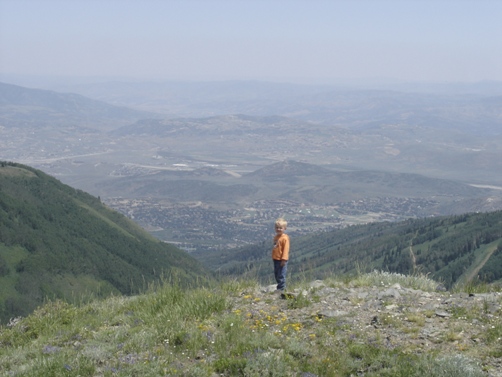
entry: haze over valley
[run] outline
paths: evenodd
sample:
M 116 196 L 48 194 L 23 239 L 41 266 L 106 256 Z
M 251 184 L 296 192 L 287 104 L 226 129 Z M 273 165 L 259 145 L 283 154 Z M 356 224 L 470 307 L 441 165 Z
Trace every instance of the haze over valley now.
M 186 250 L 220 249 L 260 241 L 269 237 L 271 221 L 279 216 L 286 216 L 291 221 L 290 234 L 297 235 L 361 223 L 502 209 L 502 94 L 502 83 L 436 87 L 432 93 L 423 88 L 409 87 L 371 89 L 258 82 L 160 82 L 112 83 L 67 87 L 64 92 L 35 89 L 6 84 L 0 84 L 0 159 L 17 162 L 36 167 L 70 185 L 100 197 L 103 202 L 129 216 L 159 238 L 179 245 Z

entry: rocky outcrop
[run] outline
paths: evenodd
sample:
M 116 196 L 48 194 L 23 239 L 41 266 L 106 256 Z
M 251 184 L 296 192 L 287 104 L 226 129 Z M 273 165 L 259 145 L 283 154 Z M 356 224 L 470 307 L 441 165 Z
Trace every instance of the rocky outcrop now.
M 502 351 L 502 292 L 480 294 L 454 293 L 444 291 L 428 292 L 403 287 L 398 284 L 386 287 L 359 287 L 348 285 L 329 285 L 322 281 L 314 281 L 304 288 L 294 290 L 283 296 L 274 294 L 275 286 L 251 288 L 231 299 L 236 311 L 257 324 L 264 323 L 273 332 L 283 332 L 282 318 L 287 318 L 288 322 L 310 330 L 305 333 L 315 334 L 317 328 L 323 325 L 322 321 L 330 321 L 336 330 L 327 335 L 333 338 L 333 344 L 342 338 L 355 338 L 365 342 L 371 342 L 390 349 L 397 348 L 404 352 L 417 353 L 460 354 L 477 361 L 491 377 L 502 377 L 502 361 L 499 356 Z

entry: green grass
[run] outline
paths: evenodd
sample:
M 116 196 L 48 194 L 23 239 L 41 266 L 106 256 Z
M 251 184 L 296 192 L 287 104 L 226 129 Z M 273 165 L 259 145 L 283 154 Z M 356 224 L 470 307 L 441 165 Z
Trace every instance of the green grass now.
M 304 322 L 290 316 L 289 310 L 309 310 L 311 299 L 300 295 L 286 302 L 287 311 L 274 304 L 258 306 L 265 309 L 255 309 L 262 299 L 254 294 L 257 284 L 252 281 L 231 280 L 208 287 L 185 289 L 167 282 L 150 286 L 146 293 L 134 297 L 116 296 L 103 300 L 95 300 L 78 306 L 59 301 L 48 302 L 27 317 L 14 319 L 9 325 L 0 328 L 0 375 L 33 376 L 210 376 L 216 374 L 227 376 L 349 376 L 354 375 L 395 377 L 400 376 L 475 377 L 484 375 L 480 367 L 468 358 L 457 354 L 417 353 L 400 346 L 389 348 L 385 346 L 383 338 L 366 339 L 366 332 L 353 329 L 330 319 L 323 320 L 306 317 Z M 386 285 L 397 283 L 407 287 L 429 287 L 433 285 L 426 276 L 405 277 L 400 274 L 374 273 L 355 277 L 349 284 L 369 287 L 384 281 Z M 500 325 L 491 325 L 483 336 L 493 346 L 492 355 L 500 355 L 499 343 L 502 332 Z M 407 320 L 415 327 L 422 327 L 424 319 L 410 313 Z M 384 324 L 402 328 L 401 318 Z M 345 282 L 332 280 L 329 285 L 346 286 Z M 237 299 L 245 304 L 236 306 Z M 346 333 L 348 336 L 333 336 Z
M 480 247 L 478 252 L 474 261 L 471 265 L 467 267 L 466 271 L 457 279 L 455 286 L 462 287 L 462 290 L 464 286 L 472 288 L 480 288 L 481 284 L 477 283 L 477 273 L 481 268 L 483 263 L 491 263 L 484 259 L 496 250 L 500 242 L 500 239 L 489 244 L 484 245 Z M 481 293 L 481 291 L 473 291 L 469 293 Z
M 354 279 L 353 284 L 356 286 L 390 286 L 394 284 L 398 284 L 405 288 L 411 288 L 428 292 L 435 291 L 439 284 L 435 281 L 431 279 L 425 274 L 418 273 L 411 275 L 406 275 L 402 274 L 377 271 L 376 270 L 367 274 L 360 274 Z

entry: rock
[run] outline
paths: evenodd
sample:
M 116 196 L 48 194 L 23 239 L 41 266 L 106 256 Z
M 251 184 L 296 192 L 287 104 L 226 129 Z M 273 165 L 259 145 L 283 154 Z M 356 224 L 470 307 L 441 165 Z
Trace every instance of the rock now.
M 451 316 L 451 314 L 445 311 L 439 311 L 439 310 L 435 312 L 436 316 L 446 318 Z
M 368 297 L 369 293 L 367 292 L 358 292 L 357 294 L 357 298 L 360 299 L 366 299 Z
M 331 294 L 337 293 L 337 289 L 329 287 L 323 287 L 316 293 L 322 296 L 327 296 Z
M 323 281 L 319 280 L 316 280 L 310 283 L 310 285 L 311 288 L 317 288 L 326 287 L 325 283 Z
M 393 288 L 391 288 L 387 290 L 378 294 L 378 299 L 381 299 L 389 297 L 398 298 L 402 297 L 401 296 L 397 289 Z
M 270 285 L 266 287 L 262 287 L 262 292 L 265 293 L 272 293 L 276 291 L 277 289 L 277 285 Z
M 317 316 L 321 318 L 323 317 L 332 318 L 337 317 L 346 316 L 350 313 L 344 311 L 334 310 L 323 310 L 319 312 L 318 312 Z

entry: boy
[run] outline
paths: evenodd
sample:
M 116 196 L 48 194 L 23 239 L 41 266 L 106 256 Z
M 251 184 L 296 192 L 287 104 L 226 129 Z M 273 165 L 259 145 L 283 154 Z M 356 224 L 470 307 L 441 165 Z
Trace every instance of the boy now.
M 275 230 L 276 234 L 273 241 L 274 241 L 272 252 L 272 256 L 274 267 L 274 273 L 277 284 L 277 293 L 283 293 L 286 287 L 286 279 L 287 265 L 289 258 L 289 251 L 290 243 L 289 236 L 284 233 L 287 227 L 287 221 L 282 218 L 280 218 L 275 221 Z

